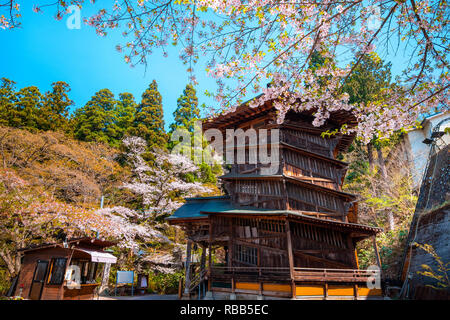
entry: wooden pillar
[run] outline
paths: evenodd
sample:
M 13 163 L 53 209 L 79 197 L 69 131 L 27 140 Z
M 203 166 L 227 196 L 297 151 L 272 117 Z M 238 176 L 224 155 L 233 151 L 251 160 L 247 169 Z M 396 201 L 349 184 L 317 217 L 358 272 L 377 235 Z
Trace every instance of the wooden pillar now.
M 350 235 L 347 235 L 347 243 L 349 250 L 348 256 L 351 261 L 353 270 L 354 269 L 358 269 L 358 263 L 357 259 L 355 246 L 353 240 Z
M 381 272 L 382 266 L 381 259 L 379 254 L 378 247 L 376 241 L 376 236 L 373 236 L 372 239 L 374 249 L 376 260 L 377 265 L 380 269 Z
M 183 281 L 181 277 L 179 280 L 178 295 L 178 297 L 181 301 L 183 294 Z
M 190 268 L 191 260 L 192 242 L 191 240 L 188 240 L 187 245 L 186 265 L 185 268 L 186 268 L 185 273 L 185 293 L 189 294 L 190 284 L 190 278 L 191 272 Z
M 291 233 L 290 229 L 289 220 L 286 219 L 285 223 L 286 229 L 287 244 L 288 256 L 290 273 L 291 283 L 291 288 L 292 298 L 296 298 L 296 287 L 295 283 L 294 266 L 294 261 L 292 243 Z
M 212 287 L 212 231 L 213 233 L 212 227 L 212 223 L 210 215 L 209 218 L 209 231 L 208 250 L 208 292 L 210 292 Z
M 234 237 L 234 233 L 233 218 L 229 218 L 230 223 L 229 228 L 229 239 L 228 258 L 228 268 L 233 267 L 233 255 Z
M 235 289 L 236 285 L 235 280 L 234 275 L 231 280 L 232 292 L 234 295 L 236 288 Z
M 203 246 L 202 244 L 201 249 L 202 247 L 201 263 L 201 272 L 205 271 L 206 267 L 206 246 Z

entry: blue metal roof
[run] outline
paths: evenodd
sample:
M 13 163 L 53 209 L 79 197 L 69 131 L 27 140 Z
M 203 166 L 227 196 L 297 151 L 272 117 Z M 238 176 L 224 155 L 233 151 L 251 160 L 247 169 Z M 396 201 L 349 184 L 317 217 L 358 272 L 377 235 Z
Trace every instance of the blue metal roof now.
M 216 197 L 196 198 L 186 199 L 186 203 L 181 207 L 177 210 L 174 213 L 168 220 L 180 219 L 203 218 L 208 217 L 201 213 L 204 212 L 220 212 L 234 209 L 230 200 L 230 197 L 224 196 L 226 197 Z
M 196 198 L 186 199 L 187 202 L 174 213 L 168 220 L 208 218 L 208 214 L 219 214 L 242 215 L 246 216 L 253 215 L 263 215 L 286 216 L 296 217 L 306 221 L 317 222 L 327 225 L 332 225 L 352 229 L 357 229 L 367 231 L 374 233 L 381 232 L 380 228 L 357 224 L 332 220 L 327 220 L 306 215 L 301 212 L 286 210 L 281 210 L 267 209 L 252 207 L 240 207 L 240 208 L 233 206 L 230 197 L 227 196 L 223 197 L 216 197 Z

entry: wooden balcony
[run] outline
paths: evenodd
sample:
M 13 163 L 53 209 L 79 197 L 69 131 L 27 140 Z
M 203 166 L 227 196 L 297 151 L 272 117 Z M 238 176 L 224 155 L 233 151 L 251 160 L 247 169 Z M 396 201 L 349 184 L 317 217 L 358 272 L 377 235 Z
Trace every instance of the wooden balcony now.
M 370 278 L 374 276 L 373 272 L 364 270 L 352 269 L 329 269 L 307 268 L 294 268 L 293 277 L 295 282 L 337 282 L 360 283 L 366 283 Z M 223 280 L 230 279 L 251 281 L 249 280 L 260 281 L 269 280 L 292 281 L 289 267 L 283 268 L 255 267 L 212 267 L 210 275 L 211 279 Z
M 364 270 L 342 269 L 294 268 L 292 278 L 289 268 L 240 267 L 213 267 L 207 277 L 209 281 L 208 282 L 209 291 L 226 293 L 245 294 L 283 298 L 312 299 L 362 300 L 369 299 L 381 299 L 383 294 L 381 289 L 368 289 L 367 284 L 369 279 L 375 275 L 372 272 Z

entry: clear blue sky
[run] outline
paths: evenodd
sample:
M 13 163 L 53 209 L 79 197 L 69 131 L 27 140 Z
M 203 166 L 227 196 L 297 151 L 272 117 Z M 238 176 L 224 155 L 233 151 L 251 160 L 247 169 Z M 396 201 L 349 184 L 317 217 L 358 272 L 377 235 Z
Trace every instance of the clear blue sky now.
M 53 18 L 54 8 L 49 8 L 42 14 L 32 13 L 32 5 L 35 1 L 22 1 L 22 28 L 14 30 L 6 30 L 0 29 L 0 39 L 2 46 L 0 53 L 0 78 L 5 77 L 17 82 L 17 88 L 35 85 L 43 93 L 51 89 L 51 83 L 58 81 L 64 81 L 70 84 L 72 90 L 70 96 L 75 103 L 75 108 L 83 107 L 95 92 L 108 87 L 117 97 L 120 92 L 131 92 L 139 103 L 141 95 L 154 78 L 158 83 L 163 99 L 164 114 L 167 128 L 173 120 L 173 116 L 178 98 L 189 81 L 185 66 L 179 61 L 177 48 L 172 48 L 167 59 L 157 52 L 149 58 L 150 62 L 146 71 L 142 65 L 132 68 L 124 62 L 123 54 L 116 51 L 115 46 L 120 43 L 124 43 L 123 38 L 120 34 L 109 34 L 104 38 L 97 35 L 94 29 L 83 24 L 80 30 L 71 30 L 66 27 L 66 20 L 57 21 Z M 209 98 L 203 96 L 205 90 L 214 90 L 215 86 L 214 80 L 207 77 L 203 67 L 197 66 L 196 75 L 199 82 L 198 91 L 199 102 L 208 104 L 215 103 Z M 90 14 L 82 11 L 83 17 Z
M 57 81 L 64 81 L 70 84 L 72 90 L 70 96 L 75 103 L 74 108 L 82 107 L 99 89 L 108 88 L 117 96 L 122 92 L 131 92 L 138 103 L 143 92 L 154 78 L 158 83 L 162 95 L 166 129 L 173 120 L 173 113 L 176 108 L 176 102 L 188 82 L 188 75 L 185 67 L 178 57 L 178 48 L 171 48 L 169 52 L 169 58 L 163 58 L 161 53 L 155 52 L 150 58 L 147 72 L 143 66 L 132 68 L 124 62 L 123 54 L 116 51 L 115 46 L 120 43 L 124 43 L 124 39 L 118 31 L 103 38 L 97 35 L 94 29 L 83 24 L 81 30 L 71 30 L 66 27 L 66 19 L 57 22 L 53 17 L 54 8 L 49 8 L 43 13 L 38 14 L 31 11 L 34 1 L 22 1 L 22 28 L 14 30 L 6 30 L 0 29 L 0 39 L 2 46 L 0 53 L 1 64 L 0 77 L 5 77 L 17 82 L 17 88 L 33 85 L 39 87 L 42 94 L 51 88 L 51 83 Z M 199 82 L 197 89 L 200 104 L 204 103 L 216 106 L 213 100 L 204 96 L 205 90 L 214 91 L 215 87 L 215 81 L 207 76 L 201 64 L 196 67 L 196 75 Z M 382 58 L 393 62 L 393 75 L 398 74 L 405 66 L 405 57 L 400 53 L 397 57 Z M 82 16 L 90 16 L 94 11 L 89 4 L 90 12 L 83 8 Z

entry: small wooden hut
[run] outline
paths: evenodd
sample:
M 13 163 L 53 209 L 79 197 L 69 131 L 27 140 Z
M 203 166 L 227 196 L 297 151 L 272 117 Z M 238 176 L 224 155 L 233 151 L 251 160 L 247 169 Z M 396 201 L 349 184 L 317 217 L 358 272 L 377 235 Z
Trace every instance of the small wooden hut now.
M 71 240 L 64 243 L 45 244 L 39 246 L 26 248 L 21 250 L 22 256 L 22 265 L 17 284 L 15 295 L 32 300 L 90 300 L 94 298 L 95 289 L 101 284 L 96 282 L 103 263 L 116 264 L 117 258 L 103 249 L 115 245 L 115 243 L 92 238 L 81 238 Z M 68 275 L 67 271 L 71 266 L 71 270 L 79 270 L 80 283 L 73 287 L 68 284 L 68 277 L 76 279 L 77 275 Z
M 256 109 L 244 104 L 231 113 L 221 115 L 204 123 L 203 129 L 219 129 L 226 140 L 228 129 L 255 130 L 259 135 L 265 129 L 270 137 L 263 142 L 260 135 L 256 144 L 247 138 L 244 145 L 235 145 L 235 160 L 239 148 L 245 150 L 245 163 L 233 164 L 229 172 L 221 178 L 229 195 L 223 197 L 189 199 L 169 220 L 171 224 L 180 225 L 188 236 L 185 293 L 203 292 L 198 287 L 207 286 L 208 292 L 226 292 L 233 297 L 237 294 L 293 298 L 341 298 L 358 299 L 382 295 L 380 290 L 372 290 L 366 286 L 367 280 L 373 273 L 359 269 L 355 246 L 359 241 L 376 236 L 380 229 L 358 224 L 358 209 L 356 196 L 342 191 L 342 186 L 348 165 L 336 159 L 338 153 L 346 151 L 354 139 L 354 135 L 334 135 L 324 139 L 322 134 L 327 131 L 331 132 L 345 124 L 350 127 L 356 125 L 356 119 L 348 112 L 334 112 L 324 126 L 317 128 L 312 125 L 312 112 L 289 112 L 281 125 L 276 122 L 277 111 L 270 101 Z M 250 151 L 263 143 L 268 145 L 269 153 L 272 145 L 278 144 L 279 156 L 273 172 L 268 173 L 268 163 L 250 163 Z M 201 270 L 193 275 L 190 260 L 193 245 L 203 248 Z M 224 253 L 225 258 L 217 264 L 212 264 L 212 252 L 218 249 Z M 271 141 L 270 136 L 273 129 L 279 129 L 279 141 Z M 209 252 L 209 263 L 206 269 L 206 248 Z

